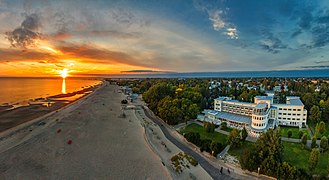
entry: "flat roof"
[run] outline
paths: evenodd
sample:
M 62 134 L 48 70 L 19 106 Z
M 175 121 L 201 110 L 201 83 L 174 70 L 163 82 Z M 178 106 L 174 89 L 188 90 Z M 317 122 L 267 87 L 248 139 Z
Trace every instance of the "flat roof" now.
M 263 109 L 267 107 L 267 104 L 265 103 L 259 103 L 254 107 L 258 109 Z
M 225 112 L 221 112 L 217 111 L 213 110 L 211 111 L 207 111 L 206 113 L 214 114 L 216 113 L 216 118 L 220 118 L 236 122 L 241 123 L 246 123 L 250 124 L 251 122 L 251 117 L 249 116 L 242 115 L 236 114 Z M 212 111 L 216 111 L 214 112 Z
M 255 98 L 257 98 L 259 100 L 271 100 L 274 98 L 271 96 L 255 96 Z
M 301 101 L 299 97 L 287 97 L 287 104 L 296 105 L 300 106 L 304 106 L 304 105 Z

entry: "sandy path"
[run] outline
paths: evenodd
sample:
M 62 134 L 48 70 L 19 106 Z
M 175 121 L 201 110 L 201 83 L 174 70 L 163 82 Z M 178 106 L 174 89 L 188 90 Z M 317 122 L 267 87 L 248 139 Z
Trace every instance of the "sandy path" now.
M 117 93 L 114 91 L 117 86 L 106 86 L 96 92 L 91 96 L 43 120 L 46 124 L 39 126 L 35 125 L 25 129 L 0 142 L 0 179 L 149 179 L 168 179 L 168 173 L 159 159 L 150 148 L 145 141 L 143 135 L 144 131 L 139 121 L 134 118 L 133 111 L 127 111 L 127 118 L 119 118 L 121 111 L 121 106 L 120 101 L 124 98 L 122 94 Z M 67 144 L 70 139 L 74 142 L 71 145 Z M 56 132 L 61 129 L 60 133 Z

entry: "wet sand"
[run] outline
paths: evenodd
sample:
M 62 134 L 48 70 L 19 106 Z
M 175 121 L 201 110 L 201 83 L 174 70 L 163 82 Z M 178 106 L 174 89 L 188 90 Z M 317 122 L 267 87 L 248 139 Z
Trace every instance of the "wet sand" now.
M 9 110 L 5 110 L 14 107 L 12 106 L 4 106 L 0 107 L 0 132 L 2 132 L 9 129 L 32 120 L 36 118 L 59 109 L 71 103 L 72 103 L 84 96 L 87 95 L 97 88 L 97 86 L 86 88 L 85 89 L 66 94 L 62 94 L 53 96 L 47 98 L 52 105 L 48 107 L 41 104 L 47 104 L 47 100 L 35 101 L 31 103 L 40 103 L 38 104 L 33 104 L 16 108 Z M 80 98 L 74 98 L 79 96 Z
M 91 95 L 76 102 L 47 117 L 43 118 L 34 124 L 13 132 L 8 136 L 0 137 L 0 179 L 170 179 L 170 175 L 167 170 L 162 164 L 160 159 L 152 150 L 145 140 L 144 129 L 132 110 L 126 112 L 126 118 L 119 117 L 122 112 L 121 100 L 125 98 L 124 95 L 115 91 L 119 86 L 110 85 L 101 88 Z

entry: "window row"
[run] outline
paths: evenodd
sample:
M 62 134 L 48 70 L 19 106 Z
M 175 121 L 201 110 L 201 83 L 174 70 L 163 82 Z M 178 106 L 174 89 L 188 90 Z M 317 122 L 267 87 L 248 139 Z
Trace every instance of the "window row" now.
M 254 126 L 260 127 L 265 126 L 265 123 L 253 123 L 253 127 Z
M 279 108 L 279 110 L 283 110 L 294 111 L 301 111 L 301 109 L 293 109 L 283 108 Z

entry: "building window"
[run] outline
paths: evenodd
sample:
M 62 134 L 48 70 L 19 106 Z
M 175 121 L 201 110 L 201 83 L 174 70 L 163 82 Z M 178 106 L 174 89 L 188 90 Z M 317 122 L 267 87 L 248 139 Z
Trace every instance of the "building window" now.
M 297 109 L 297 111 L 301 111 L 301 109 Z

